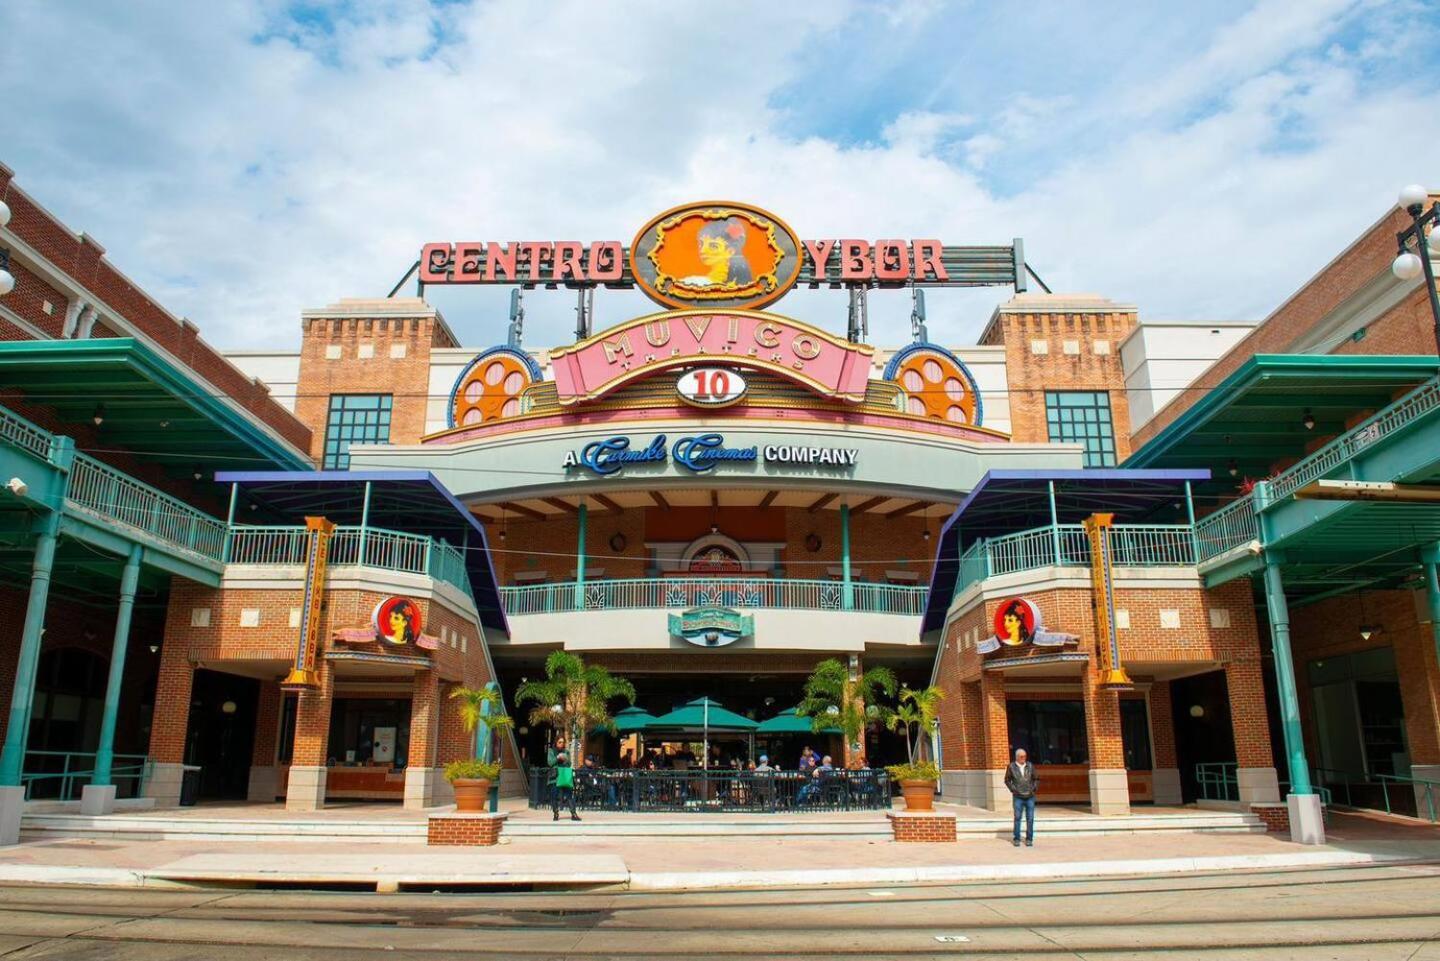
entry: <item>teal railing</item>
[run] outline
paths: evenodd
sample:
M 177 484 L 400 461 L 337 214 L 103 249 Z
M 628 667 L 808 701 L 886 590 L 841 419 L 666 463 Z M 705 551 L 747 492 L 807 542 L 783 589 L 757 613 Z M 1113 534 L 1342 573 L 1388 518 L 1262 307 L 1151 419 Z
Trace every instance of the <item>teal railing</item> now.
M 1198 560 L 1202 562 L 1257 540 L 1259 536 L 1258 523 L 1252 498 L 1247 495 L 1196 521 L 1195 536 Z
M 1393 813 L 1390 795 L 1390 786 L 1403 787 L 1407 786 L 1415 793 L 1416 817 L 1425 817 L 1433 823 L 1440 819 L 1438 814 L 1436 792 L 1440 785 L 1440 781 L 1395 775 L 1375 774 L 1374 778 L 1382 787 L 1386 814 Z M 1420 791 L 1423 787 L 1424 803 L 1421 803 Z
M 341 526 L 336 528 L 330 542 L 328 562 L 331 566 L 363 566 L 428 576 L 455 586 L 468 596 L 473 596 L 462 552 L 441 539 L 372 527 Z M 309 533 L 304 527 L 234 525 L 230 530 L 228 556 L 230 564 L 283 565 L 304 565 Z
M 124 524 L 170 544 L 202 555 L 213 560 L 221 560 L 225 538 L 225 523 L 84 454 L 75 454 L 66 491 L 66 501 L 106 519 Z
M 30 801 L 37 785 L 41 786 L 43 799 L 69 801 L 78 799 L 82 787 L 89 784 L 93 777 L 96 754 L 92 752 L 33 751 L 26 751 L 21 783 L 25 790 L 25 799 Z M 147 755 L 117 754 L 113 756 L 112 781 L 118 786 L 132 781 L 132 789 L 126 796 L 141 797 L 151 770 L 151 764 Z M 47 790 L 52 783 L 56 786 L 56 793 L 52 795 Z
M 928 587 L 861 582 L 851 582 L 852 606 L 846 607 L 842 581 L 736 577 L 705 578 L 691 577 L 584 581 L 577 596 L 577 582 L 502 587 L 501 593 L 507 615 L 574 612 L 578 610 L 661 609 L 715 606 L 725 607 L 818 610 L 853 610 L 862 612 L 921 615 Z
M 1238 762 L 1204 762 L 1195 764 L 1195 773 L 1200 800 L 1239 802 Z
M 1440 408 L 1440 377 L 1427 382 L 1268 481 L 1268 500 L 1273 504 L 1348 462 L 1366 448 Z
M 52 452 L 53 436 L 47 431 L 3 407 L 0 407 L 0 438 L 45 460 L 52 461 Z
M 1053 566 L 1090 566 L 1090 542 L 1082 524 L 1050 525 L 975 542 L 960 557 L 956 594 L 973 584 L 988 577 Z M 1188 525 L 1115 525 L 1109 529 L 1113 565 L 1125 567 L 1190 566 L 1196 563 L 1196 548 L 1192 530 Z

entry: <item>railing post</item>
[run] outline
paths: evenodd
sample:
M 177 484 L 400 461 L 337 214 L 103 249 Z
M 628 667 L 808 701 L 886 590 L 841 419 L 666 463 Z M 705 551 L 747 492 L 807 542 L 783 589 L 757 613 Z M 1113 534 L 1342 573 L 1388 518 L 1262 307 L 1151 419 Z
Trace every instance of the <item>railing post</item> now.
M 577 536 L 576 577 L 573 600 L 574 604 L 574 610 L 584 610 L 584 577 L 586 557 L 586 543 L 588 519 L 588 505 L 583 499 L 579 505 L 577 517 Z

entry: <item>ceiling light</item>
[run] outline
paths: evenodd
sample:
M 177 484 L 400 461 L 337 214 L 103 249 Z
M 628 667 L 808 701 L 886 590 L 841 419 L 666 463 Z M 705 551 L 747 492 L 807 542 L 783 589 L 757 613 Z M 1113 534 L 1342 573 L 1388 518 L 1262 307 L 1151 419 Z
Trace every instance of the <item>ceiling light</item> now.
M 204 475 L 203 469 L 198 465 L 196 465 L 192 472 L 192 478 L 196 481 L 200 481 Z
M 97 427 L 101 426 L 105 419 L 105 409 L 103 403 L 97 405 L 92 415 L 92 422 Z
M 927 527 L 923 533 L 923 539 L 928 542 L 931 536 L 930 532 Z
M 1227 468 L 1228 473 L 1232 477 L 1238 476 L 1239 470 L 1238 462 L 1232 458 L 1229 462 Z
M 1302 418 L 1302 424 L 1306 430 L 1313 430 L 1317 424 L 1314 416 L 1310 409 L 1307 408 Z

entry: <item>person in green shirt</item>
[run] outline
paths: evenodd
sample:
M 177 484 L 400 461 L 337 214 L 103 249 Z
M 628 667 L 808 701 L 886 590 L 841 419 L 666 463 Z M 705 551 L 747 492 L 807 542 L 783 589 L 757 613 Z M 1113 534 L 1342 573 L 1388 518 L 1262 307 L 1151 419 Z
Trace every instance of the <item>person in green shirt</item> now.
M 562 802 L 569 808 L 571 821 L 581 821 L 576 812 L 574 787 L 575 779 L 573 764 L 562 744 L 556 752 L 552 765 L 552 802 L 553 820 L 558 821 Z

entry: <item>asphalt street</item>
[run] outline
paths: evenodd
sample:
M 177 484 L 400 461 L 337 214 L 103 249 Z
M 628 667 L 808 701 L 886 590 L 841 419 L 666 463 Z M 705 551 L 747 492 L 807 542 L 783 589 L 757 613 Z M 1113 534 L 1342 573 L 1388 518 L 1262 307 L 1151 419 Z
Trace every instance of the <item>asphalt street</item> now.
M 542 959 L 669 958 L 950 958 L 1117 959 L 1171 957 L 1218 959 L 1440 959 L 1440 865 L 1424 865 L 1081 881 L 660 894 L 618 893 L 373 893 L 28 887 L 0 887 L 0 959 L 235 959 L 336 959 L 478 957 Z

